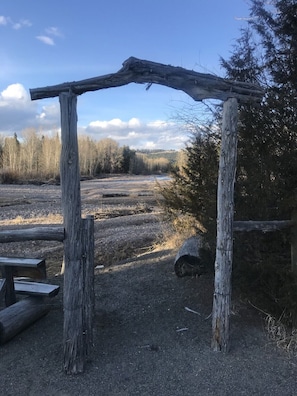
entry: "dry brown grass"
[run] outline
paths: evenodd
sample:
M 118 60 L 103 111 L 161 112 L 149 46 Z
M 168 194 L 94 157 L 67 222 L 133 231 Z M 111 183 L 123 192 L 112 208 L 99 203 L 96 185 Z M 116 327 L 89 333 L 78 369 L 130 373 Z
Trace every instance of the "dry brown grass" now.
M 270 341 L 274 344 L 279 348 L 287 353 L 291 356 L 297 356 L 297 328 L 291 328 L 284 324 L 283 315 L 277 318 L 259 308 L 250 302 L 249 302 L 251 306 L 260 312 L 264 315 L 265 325 L 265 330 Z
M 63 223 L 63 219 L 62 215 L 58 214 L 50 214 L 43 216 L 39 217 L 33 216 L 29 218 L 25 218 L 20 215 L 19 215 L 12 219 L 11 218 L 3 220 L 0 221 L 0 226 L 20 225 L 39 224 L 48 224 L 46 225 L 55 224 L 61 224 Z
M 297 329 L 295 328 L 291 329 L 286 326 L 282 323 L 282 318 L 278 319 L 269 314 L 266 314 L 265 321 L 265 325 L 269 339 L 276 344 L 278 348 L 280 348 L 285 351 L 290 355 L 297 356 Z
M 197 235 L 198 230 L 202 231 L 203 229 L 201 225 L 197 221 L 195 218 L 189 215 L 180 215 L 170 222 L 164 221 L 162 228 L 162 241 L 154 248 L 158 250 L 165 249 L 179 249 L 186 239 L 190 238 L 192 236 Z

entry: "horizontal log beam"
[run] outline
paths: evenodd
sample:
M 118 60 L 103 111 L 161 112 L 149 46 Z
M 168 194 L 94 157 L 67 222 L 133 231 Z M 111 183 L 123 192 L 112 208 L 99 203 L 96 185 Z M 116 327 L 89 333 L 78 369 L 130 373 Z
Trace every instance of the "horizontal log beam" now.
M 89 91 L 93 91 L 126 85 L 131 83 L 148 84 L 147 89 L 153 84 L 157 84 L 167 86 L 175 89 L 184 91 L 196 101 L 200 101 L 206 99 L 218 99 L 224 101 L 233 96 L 242 102 L 254 101 L 260 102 L 264 94 L 263 89 L 256 85 L 244 82 L 234 81 L 225 79 L 209 74 L 200 73 L 182 68 L 130 57 L 123 63 L 123 67 L 118 72 L 88 79 L 39 88 L 34 89 L 30 89 L 31 99 L 34 100 L 59 96 L 63 92 L 70 92 L 79 95 Z
M 233 231 L 241 232 L 258 231 L 266 232 L 270 232 L 287 228 L 292 227 L 295 223 L 291 220 L 277 220 L 273 221 L 234 221 L 233 226 Z
M 65 238 L 64 227 L 36 227 L 34 228 L 18 230 L 8 230 L 0 231 L 0 243 L 21 242 L 23 241 L 36 240 L 59 241 L 62 242 Z

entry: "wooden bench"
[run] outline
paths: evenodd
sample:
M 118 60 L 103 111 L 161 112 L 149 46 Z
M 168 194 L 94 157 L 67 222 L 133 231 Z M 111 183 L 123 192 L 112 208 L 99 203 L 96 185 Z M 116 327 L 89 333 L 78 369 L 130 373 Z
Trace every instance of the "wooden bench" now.
M 1 289 L 5 296 L 5 305 L 9 306 L 16 303 L 16 293 L 21 293 L 31 295 L 35 295 L 52 297 L 58 293 L 59 287 L 55 285 L 48 285 L 43 283 L 39 283 L 19 281 L 15 281 L 13 277 L 28 277 L 32 279 L 46 279 L 46 270 L 45 259 L 33 258 L 3 257 L 0 257 L 0 267 L 2 270 L 2 281 L 0 284 L 0 296 L 1 294 Z
M 27 258 L 5 257 L 0 257 L 0 267 L 4 268 L 8 266 L 12 268 L 12 275 L 15 277 L 28 277 L 33 279 L 40 280 L 46 279 L 46 268 L 45 259 L 33 258 Z
M 57 295 L 59 291 L 60 287 L 61 286 L 55 285 L 42 283 L 26 281 L 14 281 L 14 285 L 15 293 L 19 294 L 23 294 L 33 296 L 38 296 L 53 297 Z
M 46 268 L 44 259 L 7 257 L 0 257 L 0 267 L 3 277 L 0 281 L 0 298 L 4 295 L 6 308 L 0 311 L 0 344 L 3 344 L 24 329 L 49 312 L 50 308 L 50 304 L 44 301 L 44 297 L 54 297 L 59 291 L 60 287 L 57 285 L 21 280 L 14 280 L 15 277 L 25 277 L 33 279 L 46 279 Z M 27 296 L 17 301 L 16 294 L 22 294 Z

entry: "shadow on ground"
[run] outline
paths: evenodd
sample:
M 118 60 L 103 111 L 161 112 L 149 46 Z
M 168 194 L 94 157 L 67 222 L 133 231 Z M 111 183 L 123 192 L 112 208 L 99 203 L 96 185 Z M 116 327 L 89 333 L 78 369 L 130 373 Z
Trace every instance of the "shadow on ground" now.
M 213 353 L 210 348 L 211 330 L 211 320 L 207 318 L 211 311 L 213 278 L 210 274 L 199 278 L 176 278 L 173 267 L 174 255 L 171 251 L 148 253 L 133 260 L 128 260 L 102 270 L 96 270 L 95 290 L 96 294 L 95 344 L 84 374 L 77 376 L 66 376 L 63 371 L 63 345 L 62 341 L 63 321 L 62 293 L 55 299 L 53 308 L 47 316 L 0 348 L 0 364 L 1 388 L 5 395 L 24 396 L 69 395 L 73 396 L 112 395 L 171 395 L 292 395 L 297 393 L 296 376 L 296 361 L 287 357 L 268 342 L 258 313 L 243 305 L 237 305 L 231 320 L 231 334 L 232 344 L 230 354 Z M 53 281 L 62 283 L 62 277 L 57 277 Z M 192 309 L 198 313 L 189 312 L 185 307 Z

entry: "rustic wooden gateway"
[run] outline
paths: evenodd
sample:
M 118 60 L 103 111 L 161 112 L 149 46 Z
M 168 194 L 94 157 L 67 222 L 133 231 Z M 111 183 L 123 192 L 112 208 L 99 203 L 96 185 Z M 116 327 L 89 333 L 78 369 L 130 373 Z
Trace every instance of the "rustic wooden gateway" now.
M 92 320 L 92 296 L 86 292 L 86 287 L 79 287 L 85 283 L 84 279 L 92 279 L 85 272 L 92 273 L 93 257 L 87 257 L 82 244 L 78 242 L 82 240 L 82 232 L 77 134 L 77 115 L 76 110 L 77 96 L 86 92 L 120 86 L 132 83 L 147 83 L 147 89 L 153 84 L 159 84 L 183 91 L 196 101 L 207 99 L 218 99 L 224 101 L 222 136 L 218 189 L 217 243 L 215 267 L 215 280 L 213 306 L 213 326 L 212 345 L 214 350 L 226 351 L 228 349 L 231 290 L 231 282 L 233 238 L 233 197 L 237 151 L 237 112 L 238 102 L 260 102 L 264 92 L 257 86 L 242 82 L 234 82 L 208 74 L 203 74 L 181 68 L 138 59 L 131 57 L 123 63 L 123 67 L 118 72 L 85 80 L 30 90 L 32 100 L 59 96 L 61 111 L 62 138 L 61 171 L 62 199 L 65 234 L 64 247 L 65 261 L 64 300 L 64 365 L 66 373 L 77 373 L 83 371 L 86 345 L 84 341 L 86 325 L 83 320 Z

